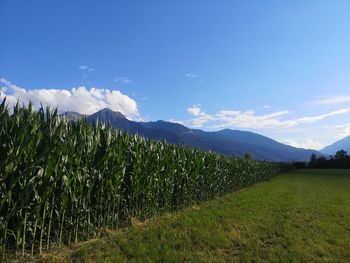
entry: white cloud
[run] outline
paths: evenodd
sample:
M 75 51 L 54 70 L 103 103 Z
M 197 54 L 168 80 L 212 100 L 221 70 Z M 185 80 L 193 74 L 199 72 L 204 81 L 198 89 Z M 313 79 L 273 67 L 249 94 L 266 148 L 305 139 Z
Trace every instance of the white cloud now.
M 289 111 L 283 111 L 275 112 L 270 114 L 262 115 L 256 115 L 254 111 L 251 110 L 242 112 L 240 111 L 230 111 L 224 110 L 226 111 L 218 111 L 220 112 L 213 117 L 219 122 L 219 124 L 213 125 L 212 128 L 227 128 L 231 127 L 244 128 L 269 129 L 280 128 L 284 128 L 288 126 L 293 126 L 291 123 L 284 121 L 279 120 L 276 118 L 285 115 L 289 113 Z
M 190 107 L 187 109 L 189 113 L 193 115 L 194 116 L 200 116 L 206 113 L 201 112 L 201 110 L 199 106 L 197 105 L 193 105 L 195 106 Z
M 88 66 L 86 65 L 81 65 L 77 67 L 81 70 L 85 70 L 88 69 Z
M 116 77 L 114 80 L 114 82 L 121 82 L 127 84 L 132 83 L 133 81 L 126 77 Z
M 52 107 L 58 107 L 60 112 L 70 111 L 74 111 L 85 114 L 91 114 L 104 108 L 109 108 L 115 111 L 119 111 L 129 118 L 138 118 L 140 115 L 138 111 L 138 107 L 136 101 L 135 101 L 126 95 L 122 94 L 119 90 L 114 90 L 102 89 L 93 87 L 89 89 L 83 86 L 70 89 L 24 89 L 13 84 L 2 77 L 0 80 L 5 86 L 1 88 L 0 100 L 7 96 L 7 103 L 10 105 L 14 105 L 19 99 L 20 103 L 27 104 L 30 100 L 36 108 L 40 107 L 40 103 Z
M 350 103 L 350 95 L 346 95 L 342 96 L 333 96 L 328 98 L 312 101 L 312 103 L 319 105 L 335 105 L 347 103 Z
M 259 115 L 251 110 L 246 111 L 226 110 L 222 110 L 213 115 L 208 114 L 202 111 L 199 105 L 195 105 L 188 108 L 188 111 L 194 118 L 187 121 L 188 124 L 194 127 L 202 127 L 211 121 L 209 128 L 213 129 L 232 128 L 264 129 L 284 129 L 304 124 L 308 124 L 320 121 L 326 118 L 337 115 L 344 114 L 350 112 L 350 108 L 346 108 L 315 116 L 308 116 L 291 119 L 281 119 L 281 117 L 291 113 L 287 110 L 274 112 L 269 114 Z
M 95 70 L 87 65 L 79 65 L 78 67 L 81 71 L 82 72 L 81 76 L 82 80 L 85 80 L 90 76 L 86 73 L 92 72 Z
M 295 140 L 289 139 L 287 139 L 282 142 L 291 146 L 299 148 L 310 149 L 319 150 L 325 147 L 323 144 L 312 139 L 307 139 L 301 142 L 296 142 Z
M 83 71 L 91 72 L 95 70 L 87 65 L 81 65 L 77 67 L 79 68 L 79 69 Z
M 347 123 L 343 124 L 331 126 L 325 127 L 331 130 L 336 132 L 338 134 L 335 137 L 335 139 L 339 140 L 345 137 L 350 136 L 350 123 Z
M 187 124 L 184 122 L 179 120 L 173 119 L 169 119 L 166 121 L 170 122 L 180 124 L 185 126 Z
M 263 108 L 265 109 L 269 109 L 273 106 L 268 105 L 264 105 Z
M 193 106 L 188 108 L 187 110 L 191 115 L 195 117 L 195 118 L 192 119 L 189 124 L 191 127 L 198 128 L 203 127 L 204 124 L 214 119 L 213 117 L 200 110 L 200 105 L 195 105 Z
M 189 78 L 193 78 L 193 79 L 198 77 L 199 76 L 195 73 L 187 73 L 185 76 Z

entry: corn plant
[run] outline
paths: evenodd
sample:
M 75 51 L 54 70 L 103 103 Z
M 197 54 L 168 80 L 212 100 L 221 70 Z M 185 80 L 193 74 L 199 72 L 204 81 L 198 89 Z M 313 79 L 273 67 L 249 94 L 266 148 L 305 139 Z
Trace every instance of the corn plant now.
M 84 240 L 97 236 L 102 228 L 116 229 L 128 225 L 132 216 L 142 220 L 165 212 L 172 211 L 228 193 L 260 181 L 268 180 L 280 171 L 280 166 L 266 162 L 235 158 L 191 148 L 169 144 L 165 142 L 149 140 L 136 135 L 128 135 L 103 124 L 88 125 L 84 120 L 69 122 L 59 116 L 56 110 L 41 107 L 37 112 L 30 103 L 26 108 L 18 104 L 10 111 L 4 98 L 0 106 L 0 236 L 1 254 L 5 255 L 7 250 L 35 254 L 51 248 Z

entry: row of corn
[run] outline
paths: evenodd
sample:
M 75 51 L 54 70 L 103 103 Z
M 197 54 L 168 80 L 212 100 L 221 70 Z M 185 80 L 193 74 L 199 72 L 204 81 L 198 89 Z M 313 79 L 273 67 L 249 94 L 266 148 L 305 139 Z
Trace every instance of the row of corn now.
M 264 162 L 230 157 L 157 141 L 148 140 L 136 135 L 131 136 L 98 123 L 92 126 L 83 121 L 72 123 L 60 118 L 56 110 L 44 109 L 34 110 L 31 104 L 26 107 L 16 105 L 12 110 L 8 108 L 4 99 L 0 106 L 0 251 L 4 255 L 10 251 L 20 251 L 24 253 L 39 253 L 50 248 L 72 243 L 94 237 L 104 228 L 118 228 L 129 224 L 131 217 L 143 219 L 210 199 L 260 181 L 268 180 L 279 172 L 279 165 Z

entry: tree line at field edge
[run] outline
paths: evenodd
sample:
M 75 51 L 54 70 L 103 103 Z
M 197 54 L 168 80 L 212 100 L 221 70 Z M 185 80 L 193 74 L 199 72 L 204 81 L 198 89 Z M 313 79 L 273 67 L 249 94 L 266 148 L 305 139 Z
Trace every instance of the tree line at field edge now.
M 310 158 L 309 162 L 293 162 L 294 167 L 297 169 L 308 169 L 306 168 L 315 169 L 329 169 L 333 168 L 340 169 L 346 169 L 350 168 L 350 155 L 348 155 L 347 151 L 343 150 L 338 150 L 334 156 L 332 155 L 327 158 L 328 157 L 322 156 L 317 156 L 317 155 L 313 153 Z

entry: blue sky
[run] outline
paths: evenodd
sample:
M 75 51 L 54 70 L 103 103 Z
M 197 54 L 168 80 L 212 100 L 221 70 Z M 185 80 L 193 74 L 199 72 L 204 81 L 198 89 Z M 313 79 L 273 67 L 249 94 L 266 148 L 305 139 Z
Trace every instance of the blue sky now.
M 138 120 L 170 120 L 206 130 L 216 130 L 226 128 L 254 131 L 292 145 L 310 148 L 320 148 L 350 133 L 350 1 L 205 1 L 201 0 L 171 1 L 34 1 L 0 0 L 0 36 L 0 59 L 1 97 L 7 95 L 10 102 L 19 99 L 24 102 L 31 100 L 37 104 L 41 102 L 59 107 L 62 111 L 73 110 L 88 113 L 106 106 L 122 111 L 130 118 Z

